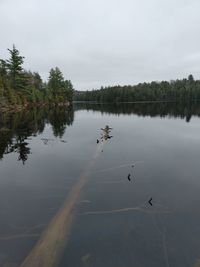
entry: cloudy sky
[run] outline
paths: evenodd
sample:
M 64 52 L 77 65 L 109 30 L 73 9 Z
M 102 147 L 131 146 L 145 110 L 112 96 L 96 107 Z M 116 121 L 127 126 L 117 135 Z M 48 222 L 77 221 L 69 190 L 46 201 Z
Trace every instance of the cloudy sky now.
M 96 88 L 107 85 L 120 84 L 136 84 L 140 82 L 156 80 L 167 80 L 185 77 L 192 73 L 195 78 L 200 78 L 200 0 L 194 0 L 0 0 L 0 58 L 8 58 L 8 49 L 14 43 L 25 58 L 24 68 L 37 71 L 47 80 L 49 68 L 59 66 L 66 79 L 71 79 L 75 88 L 80 90 Z

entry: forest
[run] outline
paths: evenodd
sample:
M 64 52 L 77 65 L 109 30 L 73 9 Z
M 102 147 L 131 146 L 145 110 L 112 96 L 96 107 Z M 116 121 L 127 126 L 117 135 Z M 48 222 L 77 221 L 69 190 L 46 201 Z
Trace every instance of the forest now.
M 28 71 L 23 68 L 24 58 L 25 57 L 21 56 L 19 50 L 13 45 L 12 49 L 8 49 L 10 58 L 6 60 L 0 59 L 0 109 L 9 106 L 26 106 L 31 104 L 38 105 L 46 104 L 55 105 L 63 104 L 67 102 L 72 102 L 74 89 L 72 84 L 70 80 L 65 80 L 62 73 L 58 67 L 52 68 L 49 73 L 49 77 L 47 82 L 44 82 L 38 72 L 34 72 Z
M 45 104 L 52 105 L 58 105 L 73 101 L 92 101 L 102 103 L 108 103 L 148 101 L 180 101 L 182 102 L 196 100 L 200 100 L 200 80 L 195 80 L 192 74 L 181 80 L 162 81 L 160 82 L 154 81 L 150 83 L 140 83 L 137 85 L 130 85 L 120 86 L 120 85 L 105 87 L 90 91 L 75 91 L 70 80 L 65 80 L 62 73 L 58 67 L 51 68 L 49 72 L 49 76 L 47 81 L 43 81 L 39 73 L 28 71 L 23 68 L 24 58 L 20 53 L 18 49 L 13 45 L 12 49 L 8 49 L 10 56 L 10 58 L 6 60 L 0 59 L 0 109 L 8 106 L 17 107 L 15 106 L 41 105 Z
M 190 74 L 187 79 L 185 78 L 181 80 L 163 81 L 160 82 L 154 81 L 150 83 L 140 83 L 137 85 L 133 85 L 119 86 L 121 85 L 106 87 L 102 87 L 98 90 L 86 91 L 75 91 L 74 96 L 74 101 L 93 101 L 102 103 L 111 102 L 116 103 L 120 102 L 155 101 L 179 101 L 183 102 L 187 101 L 198 100 L 200 99 L 200 80 L 195 80 L 192 74 Z

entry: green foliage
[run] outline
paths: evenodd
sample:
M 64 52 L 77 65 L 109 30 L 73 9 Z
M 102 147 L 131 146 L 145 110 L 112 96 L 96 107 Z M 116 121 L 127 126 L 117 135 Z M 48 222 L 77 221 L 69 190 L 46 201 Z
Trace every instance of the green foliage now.
M 4 96 L 4 94 L 6 90 L 7 75 L 6 62 L 4 60 L 0 60 L 0 97 L 3 98 Z
M 54 100 L 58 103 L 60 102 L 64 102 L 67 100 L 71 102 L 73 97 L 73 87 L 71 83 L 71 81 L 66 80 L 66 81 L 64 80 L 63 75 L 59 68 L 57 66 L 54 70 L 53 67 L 50 71 L 49 79 L 48 81 L 48 85 L 47 85 L 51 98 L 56 99 Z
M 16 105 L 20 100 L 18 95 L 16 95 L 14 90 L 9 87 L 7 90 L 7 98 L 9 103 L 13 105 Z
M 185 101 L 200 100 L 200 80 L 194 80 L 193 76 L 189 74 L 188 79 L 177 80 L 168 82 L 167 81 L 157 82 L 154 81 L 150 83 L 141 83 L 137 85 L 133 86 L 129 85 L 127 86 L 118 86 L 120 85 L 109 87 L 102 88 L 98 90 L 86 91 L 75 91 L 74 100 L 79 101 L 111 102 L 115 103 L 120 102 L 124 102 L 147 101 Z
M 11 87 L 15 90 L 19 90 L 22 86 L 22 82 L 24 77 L 23 77 L 22 73 L 23 67 L 22 69 L 22 65 L 24 61 L 24 57 L 19 55 L 19 51 L 16 49 L 14 45 L 13 44 L 13 48 L 8 50 L 10 53 L 10 59 L 6 61 L 7 63 L 8 72 L 10 76 Z
M 24 70 L 22 66 L 24 61 L 24 57 L 20 55 L 19 52 L 13 44 L 13 48 L 8 50 L 10 54 L 10 58 L 7 60 L 0 59 L 0 105 L 27 105 L 31 103 L 36 104 L 41 104 L 45 103 L 52 104 L 63 104 L 67 102 L 71 102 L 73 97 L 73 87 L 70 81 L 65 81 L 61 72 L 58 67 L 50 70 L 50 74 L 49 78 L 48 83 L 43 82 L 41 77 L 38 72 L 33 72 Z
M 65 80 L 64 85 L 65 90 L 64 88 L 65 97 L 71 102 L 73 101 L 73 95 L 74 91 L 73 86 L 70 80 Z
M 194 78 L 192 74 L 191 73 L 188 77 L 188 80 L 191 82 L 195 81 L 194 80 Z
M 63 101 L 64 91 L 64 79 L 62 74 L 59 68 L 57 66 L 54 70 L 53 67 L 50 71 L 48 83 L 48 88 L 52 98 L 53 99 L 57 102 Z

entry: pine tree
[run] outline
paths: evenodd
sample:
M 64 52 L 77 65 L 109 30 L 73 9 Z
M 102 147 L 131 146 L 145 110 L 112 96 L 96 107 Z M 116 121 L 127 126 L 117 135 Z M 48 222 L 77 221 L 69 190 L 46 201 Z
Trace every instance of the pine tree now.
M 64 91 L 65 91 L 64 93 L 67 100 L 71 102 L 73 99 L 73 93 L 74 91 L 73 86 L 70 80 L 65 80 L 65 86 Z
M 33 82 L 35 89 L 40 90 L 42 90 L 43 85 L 41 76 L 40 76 L 38 72 L 34 72 L 33 75 Z
M 7 84 L 6 85 L 7 81 L 7 75 L 6 62 L 4 60 L 0 59 L 0 96 L 2 99 L 5 93 Z
M 191 73 L 188 77 L 188 81 L 193 82 L 194 80 L 194 78 L 192 74 Z
M 20 90 L 23 86 L 22 82 L 24 79 L 23 75 L 22 74 L 22 69 L 23 71 L 22 65 L 24 61 L 24 57 L 19 55 L 19 51 L 16 48 L 14 44 L 13 47 L 14 48 L 8 50 L 10 53 L 10 58 L 11 59 L 7 60 L 7 65 L 9 72 L 11 80 L 11 87 L 15 90 Z
M 59 68 L 57 66 L 54 70 L 53 67 L 50 71 L 50 73 L 48 83 L 48 87 L 52 97 L 52 100 L 57 102 L 62 101 L 60 102 L 64 101 L 64 89 L 65 87 L 63 75 Z

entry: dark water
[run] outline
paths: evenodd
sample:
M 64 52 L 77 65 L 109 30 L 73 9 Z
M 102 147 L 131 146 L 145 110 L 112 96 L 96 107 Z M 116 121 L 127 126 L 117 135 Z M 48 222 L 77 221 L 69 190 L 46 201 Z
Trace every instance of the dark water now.
M 64 201 L 69 192 L 93 157 L 98 145 L 95 140 L 100 137 L 100 128 L 108 125 L 113 128 L 112 132 L 113 138 L 109 139 L 100 152 L 96 161 L 90 172 L 90 177 L 79 198 L 79 202 L 75 210 L 75 219 L 73 223 L 69 240 L 62 258 L 59 267 L 77 267 L 81 266 L 110 267 L 132 266 L 137 267 L 180 267 L 193 266 L 200 257 L 200 119 L 200 104 L 188 104 L 182 105 L 174 103 L 154 104 L 99 105 L 76 104 L 73 109 L 64 110 L 60 108 L 48 110 L 47 109 L 33 110 L 10 115 L 6 114 L 0 116 L 0 266 L 9 267 L 20 266 Z M 153 207 L 147 202 L 152 197 Z M 132 162 L 136 162 L 134 168 L 130 167 Z M 131 182 L 126 178 L 130 172 Z

